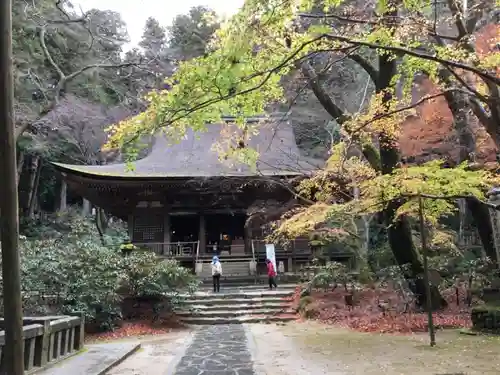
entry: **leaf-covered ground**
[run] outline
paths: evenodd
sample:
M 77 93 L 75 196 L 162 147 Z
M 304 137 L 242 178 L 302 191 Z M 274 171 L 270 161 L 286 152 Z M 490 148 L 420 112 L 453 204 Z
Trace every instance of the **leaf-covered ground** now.
M 132 338 L 136 339 L 151 336 L 157 336 L 179 331 L 184 329 L 184 327 L 176 322 L 175 321 L 158 323 L 147 320 L 135 320 L 122 323 L 120 327 L 112 331 L 90 334 L 86 335 L 86 342 L 99 342 Z
M 141 301 L 131 298 L 123 300 L 122 307 L 122 314 L 124 319 L 114 331 L 94 333 L 87 335 L 87 341 L 105 341 L 132 338 L 136 339 L 142 337 L 164 335 L 185 328 L 175 315 L 168 311 L 156 313 L 154 307 L 154 301 L 143 300 Z
M 366 289 L 355 293 L 355 305 L 351 310 L 346 306 L 344 298 L 345 293 L 343 289 L 339 288 L 334 291 L 326 292 L 312 292 L 313 302 L 305 308 L 317 321 L 363 332 L 396 333 L 404 334 L 427 331 L 427 313 L 412 311 L 403 314 L 404 304 L 395 292 L 387 289 Z M 448 308 L 433 314 L 435 326 L 439 328 L 455 328 L 470 327 L 470 308 L 466 307 L 463 297 L 458 307 L 451 291 L 444 295 L 449 304 Z M 384 314 L 379 306 L 381 301 L 387 308 Z M 297 291 L 295 300 L 297 305 L 299 300 Z

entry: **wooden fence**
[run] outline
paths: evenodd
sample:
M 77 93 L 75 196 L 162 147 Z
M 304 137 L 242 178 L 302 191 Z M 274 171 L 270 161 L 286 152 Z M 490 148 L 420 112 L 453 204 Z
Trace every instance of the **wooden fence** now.
M 84 318 L 82 314 L 78 316 L 58 316 L 36 317 L 26 317 L 23 319 L 24 353 L 24 362 L 25 372 L 29 373 L 48 366 L 61 360 L 83 349 L 84 341 Z M 5 333 L 2 329 L 0 332 L 0 374 L 5 374 L 4 350 L 5 342 Z M 0 319 L 1 328 L 3 329 L 4 321 Z

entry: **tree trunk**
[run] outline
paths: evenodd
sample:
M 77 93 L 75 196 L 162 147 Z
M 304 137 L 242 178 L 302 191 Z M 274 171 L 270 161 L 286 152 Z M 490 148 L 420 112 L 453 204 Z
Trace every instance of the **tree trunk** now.
M 38 158 L 37 168 L 36 166 L 35 176 L 33 181 L 33 185 L 31 191 L 27 215 L 30 218 L 34 218 L 34 215 L 35 211 L 39 185 L 40 177 L 42 169 L 42 163 L 38 157 L 37 160 Z
M 403 202 L 394 202 L 389 205 L 386 210 L 386 223 L 390 223 L 388 229 L 389 244 L 396 260 L 400 266 L 409 265 L 409 270 L 404 270 L 404 275 L 416 297 L 416 302 L 418 306 L 427 308 L 426 291 L 424 280 L 422 276 L 424 271 L 421 259 L 418 251 L 415 247 L 412 238 L 410 225 L 407 218 L 403 217 L 394 220 L 396 211 Z M 446 307 L 447 303 L 441 296 L 437 286 L 431 284 L 431 301 L 433 310 L 437 310 Z
M 459 199 L 457 203 L 459 207 L 458 216 L 459 214 L 459 221 L 458 240 L 458 244 L 463 247 L 465 240 L 465 228 L 466 222 L 467 208 L 467 204 L 465 199 Z
M 476 144 L 475 136 L 470 127 L 470 117 L 468 108 L 470 103 L 463 93 L 451 92 L 446 92 L 444 96 L 446 100 L 453 117 L 453 125 L 458 137 L 460 147 L 458 163 L 466 160 L 470 160 L 470 156 L 475 152 Z
M 23 152 L 21 152 L 23 151 L 19 152 L 19 157 L 17 161 L 17 186 L 19 186 L 19 183 L 23 169 L 25 158 L 25 156 Z
M 444 95 L 453 117 L 453 124 L 459 140 L 460 146 L 460 151 L 458 163 L 465 161 L 475 161 L 471 160 L 476 148 L 474 135 L 470 127 L 470 118 L 468 109 L 469 103 L 462 93 L 449 92 Z M 489 209 L 474 198 L 466 199 L 466 206 L 472 217 L 479 234 L 483 247 L 484 252 L 496 266 L 498 261 L 493 239 L 493 230 L 490 218 Z M 442 78 L 449 80 L 449 73 L 441 73 Z
M 108 227 L 108 218 L 104 210 L 100 208 L 96 208 L 96 216 L 95 214 L 96 225 L 101 241 L 102 245 L 105 246 L 106 244 L 104 236 Z
M 60 211 L 66 211 L 67 209 L 67 184 L 63 177 L 63 179 L 61 181 L 60 191 L 59 210 Z
M 32 156 L 31 159 L 29 169 L 29 178 L 27 190 L 24 196 L 23 203 L 22 205 L 25 216 L 29 216 L 30 205 L 33 199 L 33 197 L 38 170 L 39 163 L 40 159 L 38 156 Z
M 414 245 L 411 230 L 410 224 L 407 218 L 403 216 L 395 219 L 396 211 L 403 202 L 392 202 L 386 207 L 385 218 L 385 223 L 388 228 L 389 243 L 397 263 L 401 266 L 409 264 L 410 268 L 409 272 L 405 272 L 405 277 L 413 287 L 413 291 L 416 296 L 416 301 L 419 306 L 426 307 L 427 303 L 425 283 L 423 279 L 423 265 L 418 252 Z M 390 174 L 397 166 L 400 160 L 399 150 L 397 144 L 397 140 L 394 135 L 381 132 L 379 136 L 381 171 L 384 174 Z M 391 91 L 386 89 L 391 88 L 393 79 L 396 73 L 396 60 L 391 56 L 386 54 L 378 56 L 379 64 L 379 71 L 376 86 L 376 91 L 384 95 L 383 99 L 386 103 L 392 99 Z M 447 304 L 440 294 L 437 286 L 431 286 L 431 309 L 439 309 L 445 307 Z M 391 17 L 397 16 L 397 10 L 398 0 L 392 3 L 395 7 L 386 14 Z
M 21 281 L 19 245 L 19 227 L 16 150 L 14 122 L 14 91 L 12 43 L 12 0 L 0 1 L 0 174 L 1 178 L 0 189 L 0 207 L 1 211 L 0 226 L 0 240 L 2 244 L 1 256 L 2 260 L 3 297 L 4 307 L 4 341 L 2 357 L 2 370 L 9 375 L 24 375 L 24 367 L 23 313 L 22 308 Z
M 475 223 L 482 243 L 485 254 L 489 257 L 496 267 L 498 263 L 497 255 L 494 243 L 492 223 L 491 224 L 489 208 L 483 204 L 475 198 L 466 198 L 467 207 L 471 214 Z

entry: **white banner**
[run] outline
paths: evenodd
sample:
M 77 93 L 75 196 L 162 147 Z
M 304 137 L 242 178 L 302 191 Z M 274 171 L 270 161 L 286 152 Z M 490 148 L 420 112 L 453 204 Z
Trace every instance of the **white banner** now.
M 266 244 L 266 258 L 270 260 L 272 263 L 274 267 L 275 272 L 278 273 L 278 270 L 276 265 L 275 248 L 274 244 Z

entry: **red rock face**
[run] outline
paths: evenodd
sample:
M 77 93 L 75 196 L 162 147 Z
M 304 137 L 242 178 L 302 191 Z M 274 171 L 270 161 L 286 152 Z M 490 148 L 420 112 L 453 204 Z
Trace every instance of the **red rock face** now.
M 407 119 L 402 125 L 401 134 L 399 141 L 402 155 L 409 160 L 426 161 L 438 158 L 450 158 L 454 161 L 458 159 L 459 144 L 453 126 L 453 117 L 443 96 L 421 104 L 417 109 L 417 115 Z M 478 162 L 495 162 L 495 144 L 473 115 L 472 120 L 471 126 L 476 138 L 477 151 L 476 156 Z M 476 47 L 479 54 L 483 55 L 494 50 L 500 41 L 500 25 L 491 24 L 482 29 L 476 39 Z M 423 80 L 418 89 L 418 99 L 426 95 L 437 93 L 437 89 L 427 80 Z M 496 71 L 500 76 L 500 67 Z

